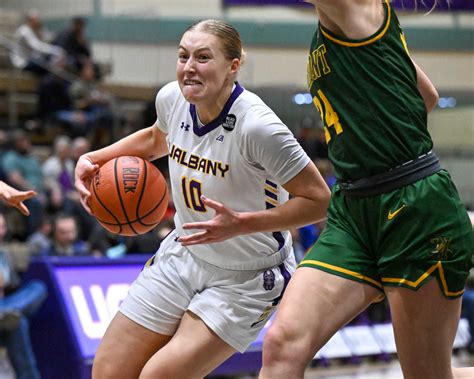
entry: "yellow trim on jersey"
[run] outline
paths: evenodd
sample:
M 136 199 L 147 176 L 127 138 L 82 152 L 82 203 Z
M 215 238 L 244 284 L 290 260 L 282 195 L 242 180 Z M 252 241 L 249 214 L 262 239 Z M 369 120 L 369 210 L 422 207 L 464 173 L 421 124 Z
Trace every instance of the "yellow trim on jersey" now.
M 277 201 L 269 197 L 268 198 L 267 196 L 265 201 L 275 206 L 275 207 L 280 205 L 281 204 Z
M 264 188 L 266 190 L 267 190 L 272 193 L 277 194 L 278 194 L 278 189 L 270 186 L 269 185 L 265 185 Z
M 382 284 L 368 277 L 356 272 L 339 267 L 326 263 L 320 261 L 312 260 L 302 260 L 298 265 L 299 268 L 303 265 L 308 264 L 310 265 L 323 267 L 334 271 L 343 273 L 347 275 L 355 277 L 359 279 L 370 283 L 380 288 L 383 288 Z
M 384 36 L 390 24 L 391 16 L 391 9 L 389 4 L 389 0 L 384 0 L 384 2 L 387 6 L 387 20 L 386 24 L 381 32 L 369 40 L 360 42 L 350 42 L 339 39 L 329 34 L 322 28 L 320 28 L 321 32 L 325 37 L 333 42 L 344 46 L 351 47 L 358 47 L 368 45 L 376 41 Z
M 437 269 L 439 271 L 439 275 L 442 285 L 445 296 L 450 297 L 456 297 L 462 294 L 464 290 L 453 292 L 449 291 L 446 281 L 443 267 L 441 261 L 439 261 L 431 267 L 424 273 L 415 281 L 411 281 L 406 279 L 398 278 L 381 278 L 382 282 L 392 283 L 396 283 L 403 284 L 415 288 L 429 276 Z

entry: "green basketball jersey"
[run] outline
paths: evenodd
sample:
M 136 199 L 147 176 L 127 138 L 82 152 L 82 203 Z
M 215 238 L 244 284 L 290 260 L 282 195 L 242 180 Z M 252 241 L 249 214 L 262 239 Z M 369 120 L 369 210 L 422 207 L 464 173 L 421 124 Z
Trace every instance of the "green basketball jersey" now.
M 411 160 L 431 150 L 432 141 L 427 129 L 427 111 L 421 95 L 417 88 L 416 70 L 409 56 L 403 32 L 396 15 L 390 4 L 384 1 L 385 17 L 383 24 L 375 34 L 362 40 L 352 40 L 336 35 L 320 24 L 311 44 L 308 66 L 308 84 L 314 103 L 322 116 L 329 152 L 329 157 L 335 167 L 336 177 L 340 180 L 353 180 L 377 174 Z

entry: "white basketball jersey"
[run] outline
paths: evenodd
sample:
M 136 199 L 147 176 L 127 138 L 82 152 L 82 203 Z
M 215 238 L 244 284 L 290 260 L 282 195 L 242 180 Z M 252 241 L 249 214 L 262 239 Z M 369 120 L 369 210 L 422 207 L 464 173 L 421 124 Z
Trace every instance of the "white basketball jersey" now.
M 200 199 L 201 194 L 238 212 L 260 211 L 274 207 L 287 201 L 290 195 L 281 186 L 300 172 L 311 161 L 291 132 L 274 113 L 259 97 L 236 84 L 229 99 L 218 117 L 207 125 L 200 125 L 195 107 L 184 99 L 177 82 L 172 82 L 162 88 L 156 96 L 157 125 L 166 134 L 169 151 L 169 168 L 173 200 L 176 210 L 174 221 L 179 235 L 193 234 L 198 230 L 182 230 L 182 224 L 210 220 L 215 214 L 214 209 L 207 209 Z M 238 236 L 219 243 L 188 246 L 189 251 L 197 257 L 213 265 L 227 269 L 246 270 L 260 269 L 280 264 L 292 251 L 292 243 L 289 231 L 275 232 L 262 232 Z

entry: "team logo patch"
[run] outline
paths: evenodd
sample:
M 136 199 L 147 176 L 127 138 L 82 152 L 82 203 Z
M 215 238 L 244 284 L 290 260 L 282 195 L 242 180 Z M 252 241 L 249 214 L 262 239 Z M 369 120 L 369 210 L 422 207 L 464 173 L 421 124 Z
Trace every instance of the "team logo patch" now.
M 273 289 L 275 285 L 275 275 L 273 271 L 271 270 L 265 270 L 263 274 L 263 286 L 265 290 L 269 291 Z
M 236 121 L 236 116 L 232 114 L 228 114 L 225 118 L 224 122 L 222 124 L 223 128 L 228 131 L 232 131 L 235 127 Z
M 431 239 L 430 241 L 434 246 L 435 244 L 434 250 L 430 251 L 432 255 L 436 255 L 439 259 L 447 259 L 453 253 L 451 249 L 450 250 L 450 246 L 452 239 L 452 237 L 445 237 L 441 236 Z

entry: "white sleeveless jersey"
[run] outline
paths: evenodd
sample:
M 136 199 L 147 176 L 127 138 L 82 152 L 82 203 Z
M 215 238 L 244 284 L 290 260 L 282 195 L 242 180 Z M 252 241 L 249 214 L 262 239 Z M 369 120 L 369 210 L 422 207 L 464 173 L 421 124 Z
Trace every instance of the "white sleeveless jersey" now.
M 290 196 L 281 186 L 299 173 L 311 161 L 291 132 L 265 103 L 259 97 L 236 84 L 220 115 L 212 122 L 206 125 L 199 124 L 196 108 L 184 99 L 177 82 L 171 82 L 160 90 L 156 98 L 157 125 L 166 134 L 169 151 L 169 166 L 172 194 L 176 212 L 174 220 L 178 235 L 192 234 L 198 230 L 182 230 L 182 224 L 210 220 L 215 214 L 214 209 L 207 209 L 200 200 L 201 194 L 238 212 L 265 210 L 286 202 Z M 239 270 L 261 269 L 279 264 L 292 252 L 292 243 L 289 231 L 261 232 L 239 236 L 217 243 L 188 246 L 189 251 L 198 258 L 218 267 Z

